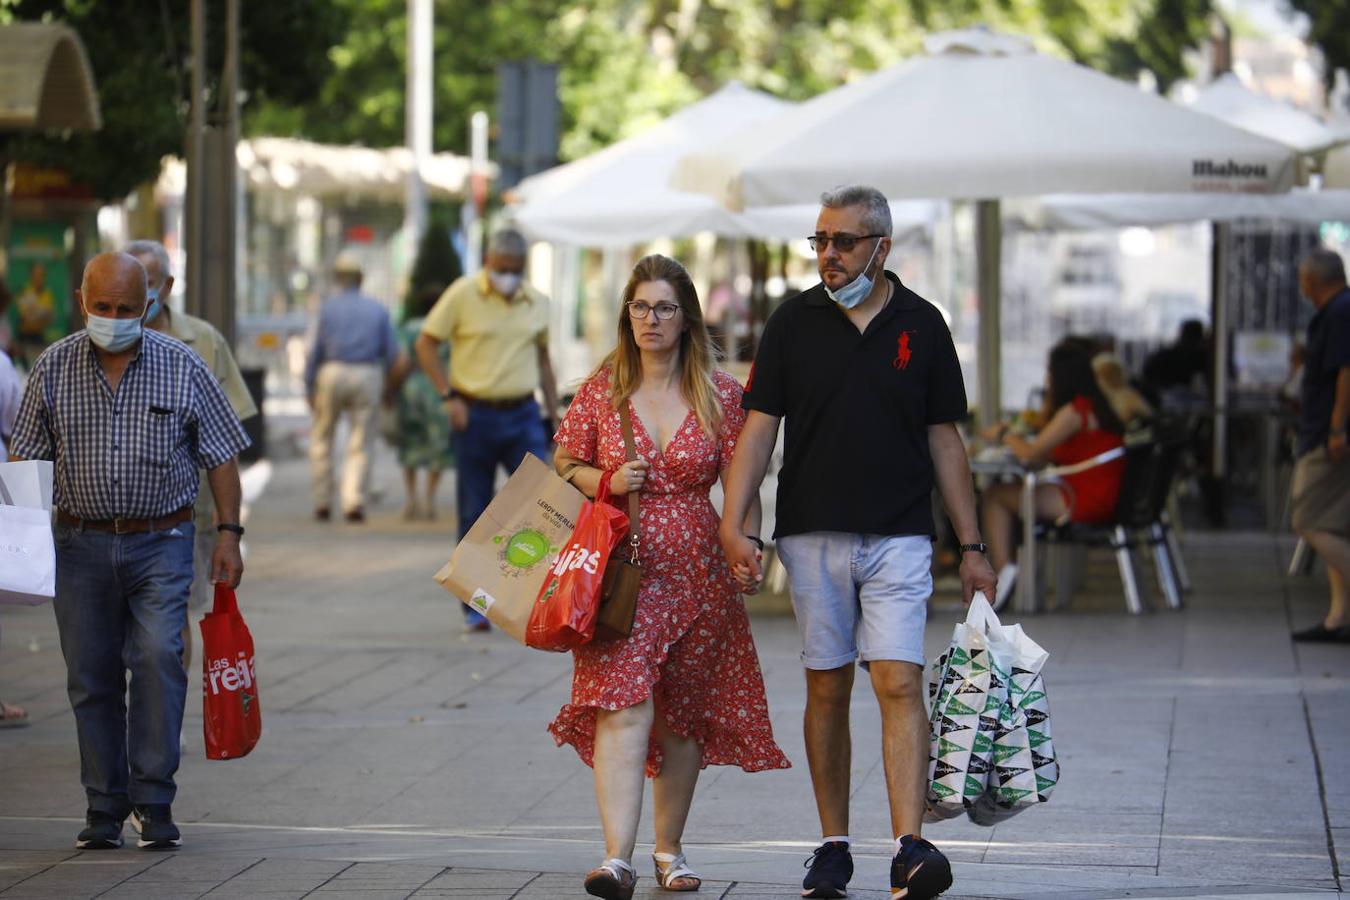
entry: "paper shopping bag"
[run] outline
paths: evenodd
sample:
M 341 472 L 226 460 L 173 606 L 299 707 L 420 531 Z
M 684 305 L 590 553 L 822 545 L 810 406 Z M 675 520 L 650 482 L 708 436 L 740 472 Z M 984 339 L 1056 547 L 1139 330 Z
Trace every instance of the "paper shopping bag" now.
M 609 503 L 608 478 L 602 478 L 596 499 L 584 501 L 575 527 L 563 552 L 549 568 L 528 621 L 526 636 L 527 645 L 537 649 L 564 652 L 589 642 L 594 636 L 608 561 L 616 545 L 628 532 L 628 515 Z
M 0 505 L 0 604 L 37 605 L 54 598 L 55 590 L 55 554 L 50 513 L 42 509 L 19 506 Z
M 508 635 L 524 644 L 531 612 L 550 567 L 567 544 L 580 514 L 585 497 L 536 456 L 527 453 L 519 466 L 455 548 L 449 561 L 434 578 L 464 603 L 477 610 Z
M 262 726 L 252 637 L 238 609 L 235 592 L 225 584 L 216 583 L 213 610 L 199 622 L 203 645 L 203 709 L 206 758 L 220 760 L 237 758 L 248 754 L 259 741 Z
M 45 460 L 23 460 L 12 462 L 0 462 L 0 504 L 46 510 L 50 512 L 52 507 L 53 463 Z
M 924 817 L 930 823 L 964 814 L 986 792 L 998 723 L 997 717 L 1007 693 L 1006 677 L 996 669 L 990 648 L 989 625 L 998 621 L 987 601 L 980 595 L 972 601 L 966 621 L 955 626 L 950 646 L 930 669 L 929 682 L 930 718 L 930 747 L 929 778 Z
M 52 462 L 32 460 L 0 463 L 0 604 L 37 605 L 54 597 L 55 581 L 55 553 L 51 524 Z

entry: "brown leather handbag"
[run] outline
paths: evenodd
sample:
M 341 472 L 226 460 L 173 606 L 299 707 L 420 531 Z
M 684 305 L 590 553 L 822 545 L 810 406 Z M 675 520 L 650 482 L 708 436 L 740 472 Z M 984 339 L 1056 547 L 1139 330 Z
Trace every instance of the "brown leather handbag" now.
M 607 564 L 601 590 L 601 604 L 596 623 L 596 639 L 627 637 L 631 632 L 635 618 L 641 571 L 639 554 L 640 544 L 640 529 L 638 492 L 629 491 L 628 499 L 629 533 L 614 549 Z M 636 459 L 635 439 L 627 400 L 619 410 L 625 446 L 625 457 L 628 462 Z

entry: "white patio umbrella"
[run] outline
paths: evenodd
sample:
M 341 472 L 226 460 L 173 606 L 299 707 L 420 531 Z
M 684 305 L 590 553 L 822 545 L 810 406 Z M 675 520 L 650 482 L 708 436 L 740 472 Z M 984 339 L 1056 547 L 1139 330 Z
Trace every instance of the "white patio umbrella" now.
M 534 238 L 583 246 L 615 247 L 711 231 L 726 236 L 753 236 L 743 219 L 706 195 L 672 189 L 668 183 L 671 170 L 680 156 L 698 149 L 717 137 L 753 127 L 791 107 L 789 103 L 733 82 L 714 94 L 688 106 L 652 128 L 588 156 L 523 180 L 514 191 L 521 203 L 511 213 L 518 224 Z
M 1316 153 L 1349 138 L 1315 116 L 1292 105 L 1249 88 L 1235 74 L 1229 73 L 1221 76 L 1200 89 L 1190 107 L 1253 133 L 1266 137 L 1307 153 Z
M 890 197 L 945 197 L 979 200 L 980 316 L 980 411 L 982 421 L 992 421 L 999 414 L 999 197 L 1052 193 L 1285 191 L 1296 181 L 1297 155 L 1289 148 L 1188 109 L 1081 66 L 1035 53 L 1027 40 L 978 30 L 935 34 L 925 41 L 926 54 L 808 101 L 744 135 L 730 137 L 680 160 L 672 186 L 705 192 L 732 208 L 808 202 L 822 190 L 846 181 L 873 185 Z
M 511 209 L 513 218 L 532 238 L 590 247 L 625 247 L 652 240 L 712 232 L 725 236 L 783 240 L 804 238 L 811 233 L 819 207 L 814 202 L 752 209 L 736 214 L 706 194 L 674 190 L 668 185 L 676 162 L 682 157 L 725 135 L 757 131 L 760 123 L 775 117 L 795 105 L 733 82 L 705 99 L 696 101 L 650 129 L 583 158 L 523 180 L 513 191 L 519 203 Z M 931 226 L 941 211 L 931 200 L 898 204 L 894 214 L 896 233 Z
M 1285 194 L 1154 194 L 1050 195 L 1008 205 L 1007 218 L 1031 228 L 1054 230 L 1079 230 L 1164 225 L 1204 221 L 1227 222 L 1239 220 L 1264 219 L 1315 224 L 1350 219 L 1350 190 L 1313 190 L 1297 188 Z

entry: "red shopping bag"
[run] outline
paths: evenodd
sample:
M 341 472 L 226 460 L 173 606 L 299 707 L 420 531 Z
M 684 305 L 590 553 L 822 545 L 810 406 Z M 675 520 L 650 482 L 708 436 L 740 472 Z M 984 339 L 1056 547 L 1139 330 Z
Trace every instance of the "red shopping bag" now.
M 206 758 L 219 760 L 237 758 L 248 754 L 258 742 L 262 728 L 252 637 L 238 609 L 234 590 L 222 583 L 216 583 L 213 610 L 199 622 L 203 645 L 203 709 Z
M 608 502 L 610 473 L 603 474 L 596 500 L 584 502 L 569 542 L 552 565 L 538 594 L 526 630 L 525 643 L 537 649 L 563 652 L 589 642 L 594 634 L 606 564 L 615 546 L 628 531 L 628 516 Z

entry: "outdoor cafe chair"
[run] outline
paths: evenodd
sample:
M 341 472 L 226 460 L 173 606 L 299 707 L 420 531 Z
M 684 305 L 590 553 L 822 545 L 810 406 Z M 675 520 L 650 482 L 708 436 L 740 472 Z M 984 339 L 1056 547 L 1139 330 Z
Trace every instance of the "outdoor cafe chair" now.
M 1144 606 L 1136 579 L 1133 550 L 1144 545 L 1152 550 L 1159 586 L 1170 609 L 1182 607 L 1181 591 L 1189 589 L 1189 581 L 1166 507 L 1183 447 L 1168 422 L 1157 427 L 1129 437 L 1125 445 L 1071 466 L 1056 467 L 1041 471 L 1041 481 L 1053 481 L 1124 457 L 1125 463 L 1118 503 L 1112 520 L 1102 523 L 1055 522 L 1039 526 L 1041 541 L 1056 552 L 1056 593 L 1058 605 L 1063 605 L 1072 592 L 1074 579 L 1070 551 L 1092 547 L 1109 547 L 1115 555 L 1128 610 L 1133 614 L 1143 613 Z

